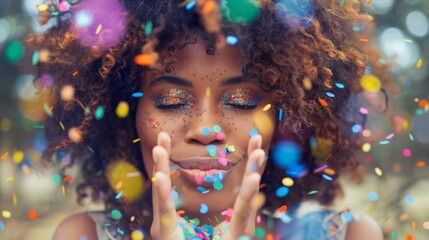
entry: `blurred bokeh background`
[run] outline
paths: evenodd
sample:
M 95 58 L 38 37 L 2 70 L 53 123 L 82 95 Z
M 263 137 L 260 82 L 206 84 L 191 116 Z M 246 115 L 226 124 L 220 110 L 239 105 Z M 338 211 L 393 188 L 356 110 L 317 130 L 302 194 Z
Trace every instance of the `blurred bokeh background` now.
M 368 114 L 368 124 L 362 134 L 369 139 L 360 158 L 366 174 L 364 183 L 357 185 L 344 178 L 345 197 L 337 202 L 338 207 L 350 207 L 354 212 L 371 214 L 383 228 L 386 239 L 429 239 L 429 173 L 428 169 L 429 159 L 429 81 L 428 77 L 429 45 L 429 0 L 373 0 L 371 6 L 366 10 L 375 16 L 377 25 L 376 40 L 386 57 L 379 62 L 393 61 L 393 68 L 391 73 L 396 79 L 394 83 L 398 89 L 398 93 L 389 93 L 389 109 L 385 114 L 375 110 Z M 43 127 L 39 121 L 48 116 L 47 96 L 37 91 L 33 84 L 34 76 L 25 71 L 25 66 L 31 66 L 37 59 L 36 54 L 28 52 L 23 43 L 25 36 L 30 32 L 42 33 L 49 25 L 42 28 L 37 23 L 37 6 L 43 0 L 0 0 L 0 175 L 0 240 L 42 240 L 51 238 L 57 225 L 63 218 L 71 213 L 98 207 L 91 205 L 80 206 L 76 204 L 74 188 L 79 178 L 78 171 L 72 168 L 69 173 L 68 185 L 63 185 L 54 168 L 41 171 L 34 169 L 44 145 Z

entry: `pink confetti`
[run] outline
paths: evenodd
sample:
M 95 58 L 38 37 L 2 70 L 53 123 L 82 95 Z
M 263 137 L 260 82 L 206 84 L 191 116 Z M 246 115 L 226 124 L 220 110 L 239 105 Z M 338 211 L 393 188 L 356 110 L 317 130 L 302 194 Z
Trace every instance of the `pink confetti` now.
M 368 114 L 368 110 L 366 108 L 362 107 L 361 106 L 360 111 L 362 114 Z
M 403 156 L 409 158 L 407 157 L 411 157 L 412 154 L 410 149 L 404 149 L 403 152 Z
M 393 138 L 395 134 L 393 133 L 389 134 L 386 138 L 388 140 L 392 139 Z
M 219 140 L 223 140 L 224 136 L 222 132 L 220 132 L 216 134 L 216 139 Z
M 220 150 L 219 152 L 219 156 L 222 158 L 225 158 L 226 156 L 226 152 L 224 150 Z
M 221 215 L 232 216 L 233 212 L 233 209 L 232 208 L 228 208 L 228 209 L 221 212 Z
M 226 166 L 227 164 L 227 159 L 222 157 L 219 158 L 219 162 L 222 166 Z

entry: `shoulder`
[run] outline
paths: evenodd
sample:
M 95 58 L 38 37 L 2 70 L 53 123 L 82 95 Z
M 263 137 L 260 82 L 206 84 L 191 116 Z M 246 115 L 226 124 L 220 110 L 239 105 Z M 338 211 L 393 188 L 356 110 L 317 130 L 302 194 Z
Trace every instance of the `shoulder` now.
M 380 240 L 384 240 L 381 228 L 373 218 L 367 215 L 361 214 L 363 215 L 359 215 L 359 217 L 355 217 L 354 220 L 349 223 L 348 224 L 347 229 L 346 240 L 359 240 L 363 239 Z
M 95 224 L 93 220 L 85 213 L 77 213 L 67 217 L 61 222 L 55 231 L 53 238 L 53 240 L 60 240 L 78 239 L 97 240 L 97 236 Z

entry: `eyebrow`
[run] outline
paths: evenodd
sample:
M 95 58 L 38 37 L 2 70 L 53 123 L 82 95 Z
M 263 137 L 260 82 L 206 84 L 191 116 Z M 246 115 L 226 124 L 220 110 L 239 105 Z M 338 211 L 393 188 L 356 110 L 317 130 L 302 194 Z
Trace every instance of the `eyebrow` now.
M 168 83 L 181 86 L 189 87 L 193 87 L 193 83 L 192 82 L 179 77 L 173 76 L 162 76 L 157 78 L 150 82 L 149 87 L 150 88 L 151 88 L 162 83 Z M 238 76 L 240 77 L 234 77 L 223 80 L 220 85 L 223 86 L 235 85 L 236 84 L 251 82 L 249 79 L 242 76 Z

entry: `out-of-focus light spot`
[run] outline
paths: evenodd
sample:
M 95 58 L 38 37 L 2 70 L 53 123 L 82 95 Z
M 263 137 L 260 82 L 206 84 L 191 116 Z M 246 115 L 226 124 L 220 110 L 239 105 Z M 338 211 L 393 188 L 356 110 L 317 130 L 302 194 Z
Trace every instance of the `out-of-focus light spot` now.
M 10 32 L 10 26 L 9 22 L 5 19 L 0 19 L 0 44 L 7 40 L 9 36 Z
M 121 101 L 117 106 L 116 111 L 116 115 L 120 118 L 124 118 L 128 116 L 129 110 L 129 106 L 127 102 L 123 101 Z
M 93 18 L 90 12 L 85 10 L 81 10 L 75 14 L 75 18 L 76 24 L 77 26 L 83 28 L 87 27 L 91 25 L 93 21 Z
M 11 129 L 12 123 L 10 119 L 8 118 L 3 118 L 0 122 L 0 130 L 3 132 L 7 132 Z
M 22 43 L 18 41 L 12 41 L 6 46 L 5 55 L 6 53 L 6 58 L 9 62 L 14 63 L 18 62 L 23 56 L 24 54 L 24 47 Z
M 267 134 L 271 132 L 274 128 L 274 121 L 271 117 L 269 112 L 262 111 L 258 111 L 253 114 L 253 121 L 255 124 L 256 130 L 257 128 L 259 132 L 263 134 Z
M 299 161 L 301 157 L 301 151 L 296 143 L 289 141 L 282 141 L 278 143 L 277 143 L 273 151 L 273 160 L 276 165 L 280 168 L 282 169 L 286 169 L 293 165 L 297 164 Z
M 388 28 L 381 33 L 380 38 L 381 48 L 386 56 L 390 57 L 394 57 L 395 61 L 394 62 L 401 68 L 406 68 L 410 67 L 416 63 L 420 56 L 418 47 L 416 44 L 408 43 L 404 41 L 405 37 L 403 33 L 400 29 L 396 28 Z
M 369 143 L 364 143 L 362 146 L 362 151 L 365 152 L 369 152 L 371 149 L 371 144 Z
M 413 11 L 406 15 L 406 26 L 408 31 L 415 36 L 419 37 L 423 37 L 428 34 L 429 28 L 429 23 L 427 18 L 425 14 L 420 11 Z
M 403 156 L 407 158 L 411 157 L 412 153 L 410 149 L 404 149 L 403 152 Z
M 144 235 L 142 231 L 138 230 L 134 230 L 131 235 L 132 240 L 142 240 L 144 239 Z
M 380 91 L 381 87 L 381 83 L 380 79 L 376 76 L 371 74 L 365 74 L 360 80 L 360 84 L 365 91 L 372 93 L 376 93 Z
M 278 197 L 282 197 L 286 196 L 289 192 L 289 188 L 285 187 L 286 186 L 283 186 L 279 187 L 276 191 L 276 196 Z
M 425 221 L 424 223 L 423 221 L 423 228 L 427 230 L 429 230 L 429 221 Z
M 368 196 L 371 201 L 375 202 L 379 200 L 379 197 L 377 193 L 375 192 L 370 192 Z
M 371 4 L 374 8 L 377 14 L 384 14 L 388 13 L 391 9 L 394 3 L 394 0 L 373 0 L 371 3 Z
M 70 5 L 68 1 L 61 1 L 58 5 L 58 9 L 63 12 L 70 10 Z
M 231 1 L 221 0 L 221 9 L 222 17 L 227 21 L 239 24 L 247 24 L 253 21 L 259 15 L 260 9 L 260 5 L 261 5 L 260 1 L 249 0 L 235 1 Z
M 134 201 L 141 197 L 143 193 L 144 189 L 144 180 L 143 176 L 137 168 L 129 162 L 123 160 L 121 161 L 117 161 L 112 163 L 107 166 L 106 171 L 106 176 L 109 182 L 110 186 L 114 189 L 116 193 L 123 192 L 121 197 L 128 201 Z M 121 184 L 120 188 L 117 188 L 118 183 L 122 183 Z
M 409 195 L 406 195 L 404 198 L 405 202 L 409 204 L 413 204 L 414 203 L 414 199 L 413 196 Z
M 7 210 L 3 210 L 2 213 L 3 218 L 10 218 L 12 216 L 11 212 Z
M 352 126 L 352 132 L 355 133 L 359 133 L 361 130 L 361 126 L 358 124 L 356 124 Z

